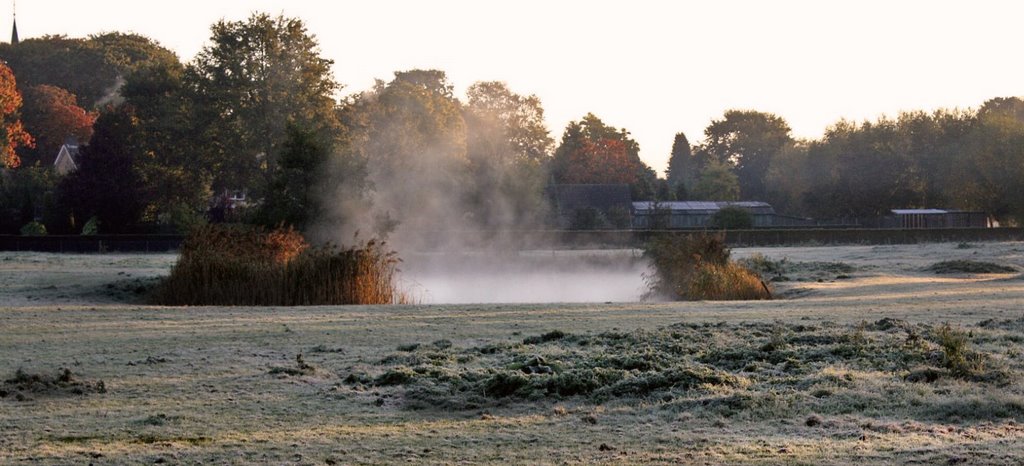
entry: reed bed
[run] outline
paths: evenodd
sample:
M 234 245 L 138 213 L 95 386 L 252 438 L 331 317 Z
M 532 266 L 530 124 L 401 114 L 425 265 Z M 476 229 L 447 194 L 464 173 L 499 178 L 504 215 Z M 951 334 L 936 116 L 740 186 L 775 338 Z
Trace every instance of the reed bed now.
M 653 264 L 653 271 L 645 277 L 650 291 L 644 296 L 649 299 L 690 300 L 751 300 L 772 299 L 771 288 L 755 273 L 743 266 L 730 260 L 730 253 L 724 242 L 724 234 L 701 233 L 692 235 L 668 235 L 654 238 L 646 246 L 645 255 Z
M 257 228 L 209 226 L 194 231 L 184 242 L 179 262 L 172 268 L 171 275 L 159 285 L 152 296 L 153 303 L 167 305 L 234 305 L 267 306 L 364 304 L 398 304 L 407 302 L 407 297 L 397 289 L 398 260 L 396 253 L 387 249 L 384 242 L 372 240 L 348 248 L 331 245 L 311 247 L 299 233 L 291 229 L 268 230 Z

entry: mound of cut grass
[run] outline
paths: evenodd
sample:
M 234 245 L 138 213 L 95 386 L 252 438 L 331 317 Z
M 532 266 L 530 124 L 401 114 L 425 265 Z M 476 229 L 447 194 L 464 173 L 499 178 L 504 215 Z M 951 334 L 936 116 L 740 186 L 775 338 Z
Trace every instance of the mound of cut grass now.
M 387 250 L 384 243 L 372 240 L 350 248 L 341 248 L 334 246 L 310 247 L 298 232 L 290 229 L 265 230 L 258 228 L 215 226 L 196 229 L 184 242 L 178 263 L 172 268 L 170 276 L 157 286 L 151 298 L 152 303 L 167 305 L 243 305 L 270 306 L 352 304 L 393 304 L 405 302 L 407 298 L 397 290 L 396 274 L 399 261 L 394 252 Z
M 967 330 L 913 323 L 895 319 L 882 319 L 873 323 L 839 324 L 824 322 L 811 324 L 757 323 L 686 323 L 650 330 L 580 334 L 551 331 L 517 341 L 481 342 L 482 346 L 406 345 L 376 363 L 356 369 L 342 380 L 360 394 L 372 387 L 392 399 L 402 400 L 403 409 L 457 411 L 526 403 L 574 400 L 584 403 L 656 407 L 659 411 L 683 411 L 698 417 L 792 418 L 796 416 L 891 415 L 921 420 L 1006 419 L 1024 414 L 1024 394 L 1016 388 L 1021 380 L 1021 363 L 1004 359 L 977 343 L 999 338 L 1003 330 L 980 324 Z M 1001 400 L 993 400 L 983 413 L 967 414 L 960 398 L 985 398 L 997 387 L 1005 393 Z M 1002 342 L 1018 352 L 1020 342 Z
M 20 401 L 30 399 L 31 395 L 57 396 L 62 395 L 83 395 L 93 393 L 106 393 L 106 386 L 102 380 L 94 382 L 82 380 L 75 377 L 69 369 L 60 369 L 55 376 L 35 373 L 29 373 L 19 368 L 12 377 L 4 381 L 0 388 L 0 398 L 11 396 Z
M 1015 268 L 994 263 L 968 260 L 951 260 L 936 263 L 929 266 L 924 270 L 939 274 L 982 274 L 1005 273 L 1012 273 L 1017 271 Z

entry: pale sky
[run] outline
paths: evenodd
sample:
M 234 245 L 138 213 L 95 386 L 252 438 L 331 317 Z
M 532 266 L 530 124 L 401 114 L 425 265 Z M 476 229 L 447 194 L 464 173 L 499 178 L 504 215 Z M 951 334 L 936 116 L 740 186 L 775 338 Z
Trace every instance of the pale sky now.
M 641 145 L 641 157 L 661 174 L 666 166 L 674 134 L 683 131 L 694 144 L 703 138 L 703 129 L 730 107 L 773 112 L 787 119 L 796 137 L 817 138 L 837 119 L 865 120 L 905 110 L 976 107 L 989 98 L 1024 95 L 1024 1 L 825 1 L 610 1 L 580 0 L 434 1 L 190 0 L 164 1 L 122 0 L 23 0 L 16 6 L 20 38 L 62 33 L 74 37 L 109 31 L 135 32 L 151 37 L 188 62 L 208 42 L 210 25 L 221 19 L 242 20 L 255 11 L 301 18 L 320 42 L 322 55 L 335 61 L 334 74 L 350 94 L 370 88 L 375 78 L 389 80 L 396 69 L 433 68 L 445 70 L 460 95 L 476 80 L 502 80 L 520 94 L 537 94 L 543 102 L 552 136 L 558 141 L 566 124 L 592 111 L 610 125 L 627 128 Z M 10 24 L 10 9 L 0 16 L 0 24 Z

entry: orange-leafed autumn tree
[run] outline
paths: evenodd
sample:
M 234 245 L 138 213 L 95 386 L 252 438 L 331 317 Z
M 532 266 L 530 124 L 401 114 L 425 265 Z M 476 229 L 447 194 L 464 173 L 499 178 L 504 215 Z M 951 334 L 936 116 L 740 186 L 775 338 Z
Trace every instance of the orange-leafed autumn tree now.
M 607 125 L 593 114 L 587 114 L 581 120 L 570 122 L 563 134 L 562 140 L 551 161 L 551 175 L 556 184 L 629 184 L 634 201 L 652 199 L 657 178 L 653 170 L 639 158 L 639 144 L 631 138 L 628 131 Z
M 565 173 L 564 182 L 572 184 L 633 184 L 637 181 L 638 175 L 637 165 L 630 157 L 627 147 L 622 141 L 613 139 L 600 139 L 596 141 L 585 140 L 569 154 L 568 162 L 571 169 Z
M 77 104 L 77 97 L 63 88 L 45 84 L 26 88 L 24 95 L 24 106 L 21 113 L 24 125 L 35 138 L 37 159 L 46 159 L 55 155 L 67 138 L 72 137 L 83 143 L 87 143 L 93 132 L 93 127 L 97 114 L 93 112 L 88 112 Z
M 25 130 L 19 117 L 19 113 L 22 103 L 22 98 L 17 89 L 15 77 L 9 67 L 0 62 L 0 167 L 15 168 L 20 165 L 20 160 L 15 151 L 19 146 L 33 146 L 33 139 Z

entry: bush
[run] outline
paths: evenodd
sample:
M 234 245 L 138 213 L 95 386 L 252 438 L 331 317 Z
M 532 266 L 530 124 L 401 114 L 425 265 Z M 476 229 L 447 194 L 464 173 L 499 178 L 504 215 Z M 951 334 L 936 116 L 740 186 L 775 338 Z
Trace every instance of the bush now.
M 741 208 L 732 206 L 722 208 L 711 217 L 710 223 L 713 228 L 720 229 L 749 229 L 753 227 L 753 219 L 749 212 Z
M 647 297 L 662 297 L 675 300 L 690 300 L 771 299 L 771 291 L 755 273 L 729 260 L 729 252 L 725 245 L 723 235 L 702 233 L 693 235 L 657 237 L 646 246 L 645 256 L 650 259 L 655 271 L 646 277 L 650 290 Z
M 44 224 L 34 221 L 28 223 L 21 227 L 20 232 L 21 236 L 43 236 L 47 235 L 47 230 Z
M 300 234 L 291 229 L 266 230 L 261 228 L 210 225 L 196 228 L 183 244 L 181 255 L 170 276 L 158 286 L 152 298 L 155 303 L 167 305 L 316 305 L 339 304 L 389 304 L 405 302 L 405 297 L 397 291 L 395 276 L 399 260 L 392 251 L 386 250 L 384 243 L 373 240 L 348 249 L 331 246 L 310 248 Z
M 164 220 L 173 227 L 176 233 L 183 234 L 189 233 L 193 229 L 208 224 L 204 213 L 197 211 L 186 204 L 177 204 L 167 213 Z
M 99 234 L 99 229 L 100 221 L 97 216 L 91 216 L 88 220 L 83 226 L 81 233 L 81 235 L 86 236 L 90 236 Z
M 946 323 L 934 329 L 934 337 L 936 342 L 942 350 L 942 363 L 945 368 L 949 369 L 952 375 L 969 379 L 978 377 L 985 372 L 986 358 L 984 354 L 973 351 L 970 347 L 968 335 L 961 330 L 953 328 Z

